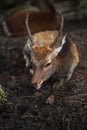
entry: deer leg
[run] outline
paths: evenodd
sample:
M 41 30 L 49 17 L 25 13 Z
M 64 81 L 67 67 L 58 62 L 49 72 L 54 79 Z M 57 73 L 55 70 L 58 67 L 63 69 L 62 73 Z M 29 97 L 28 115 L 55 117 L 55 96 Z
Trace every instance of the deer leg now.
M 65 79 L 63 78 L 58 82 L 54 83 L 53 88 L 53 92 L 55 92 L 55 91 L 60 89 L 61 85 L 62 87 L 65 82 Z
M 60 87 L 62 87 L 68 80 L 69 82 L 69 80 L 71 77 L 74 71 L 74 67 L 75 68 L 77 64 L 73 63 L 71 66 L 69 71 L 66 77 L 62 78 L 59 82 L 55 82 L 53 85 L 53 94 L 48 97 L 46 101 L 47 104 L 52 104 L 53 103 L 55 99 L 54 95 L 55 91 L 60 89 Z
M 53 86 L 53 91 L 60 89 L 60 87 L 64 85 L 64 83 L 65 83 L 70 80 L 71 77 L 73 73 L 75 68 L 77 65 L 76 63 L 73 63 L 70 68 L 68 74 L 67 72 L 67 76 L 66 77 L 61 79 L 60 82 L 56 82 Z
M 54 83 L 53 88 L 53 93 L 52 91 L 53 94 L 52 94 L 47 98 L 45 103 L 48 104 L 53 104 L 55 99 L 54 95 L 54 93 L 57 89 L 58 91 L 60 87 L 65 83 L 65 79 L 63 78 L 59 81 L 61 82 L 58 82 Z

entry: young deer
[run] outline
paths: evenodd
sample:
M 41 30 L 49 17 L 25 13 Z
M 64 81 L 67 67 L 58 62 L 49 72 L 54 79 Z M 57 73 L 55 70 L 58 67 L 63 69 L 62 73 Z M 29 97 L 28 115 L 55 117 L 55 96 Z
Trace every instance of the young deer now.
M 33 74 L 32 81 L 32 85 L 37 89 L 41 88 L 42 84 L 48 79 L 55 74 L 57 74 L 59 79 L 60 76 L 62 80 L 63 77 L 67 81 L 71 78 L 72 74 L 73 73 L 76 66 L 78 65 L 79 61 L 79 57 L 78 52 L 76 46 L 72 41 L 67 35 L 62 33 L 64 21 L 63 15 L 57 10 L 55 10 L 56 16 L 56 18 L 58 18 L 60 14 L 61 20 L 60 27 L 59 31 L 55 30 L 56 31 L 46 31 L 37 33 L 32 36 L 30 30 L 28 26 L 28 15 L 27 13 L 26 24 L 29 36 L 29 38 L 24 48 L 24 57 L 26 61 L 26 67 L 29 66 L 30 66 L 30 69 L 32 69 L 32 76 Z

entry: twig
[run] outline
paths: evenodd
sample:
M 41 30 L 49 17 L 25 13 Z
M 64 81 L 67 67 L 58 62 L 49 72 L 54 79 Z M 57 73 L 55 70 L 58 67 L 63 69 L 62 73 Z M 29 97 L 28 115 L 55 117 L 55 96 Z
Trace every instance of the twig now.
M 44 118 L 40 116 L 36 116 L 32 115 L 29 113 L 27 115 L 23 115 L 22 118 L 29 118 L 29 117 L 33 118 L 37 118 L 47 121 L 49 121 L 53 123 L 55 122 L 53 120 Z
M 39 126 L 40 128 L 40 125 L 35 124 L 37 123 L 32 123 L 32 122 L 28 120 L 28 123 L 35 126 Z
M 28 98 L 35 98 L 37 96 L 32 95 L 34 96 L 28 96 L 30 95 L 26 96 L 22 96 L 21 99 Z
M 46 124 L 46 123 L 45 121 L 41 129 L 39 130 L 43 130 Z
M 71 119 L 69 119 L 68 123 L 67 130 L 71 129 L 70 128 Z

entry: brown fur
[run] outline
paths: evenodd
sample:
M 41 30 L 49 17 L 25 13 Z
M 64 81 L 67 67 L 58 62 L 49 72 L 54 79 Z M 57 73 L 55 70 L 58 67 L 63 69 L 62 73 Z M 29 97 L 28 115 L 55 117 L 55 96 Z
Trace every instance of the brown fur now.
M 52 12 L 53 12 L 54 9 L 53 4 L 51 1 L 53 0 L 32 0 L 31 4 L 33 4 L 33 5 L 38 7 L 40 10 L 40 11 L 45 12 L 49 12 L 47 11 Z
M 55 30 L 57 27 L 57 23 L 56 18 L 54 14 L 50 12 L 30 12 L 30 17 L 29 24 L 31 31 L 32 34 L 42 31 L 49 30 Z M 7 24 L 9 28 L 9 30 L 12 34 L 12 36 L 23 36 L 27 35 L 27 32 L 25 24 L 26 12 L 24 11 L 19 11 L 15 13 L 11 16 L 9 18 L 8 16 L 7 23 Z M 59 21 L 60 23 L 60 20 Z
M 37 86 L 37 89 L 39 89 L 44 81 L 51 77 L 54 73 L 57 73 L 58 77 L 67 77 L 67 80 L 69 80 L 74 70 L 74 69 L 77 65 L 79 61 L 79 57 L 78 52 L 76 46 L 68 36 L 66 37 L 65 42 L 62 48 L 62 49 L 56 57 L 55 54 L 55 49 L 62 45 L 61 44 L 61 43 L 64 37 L 64 36 L 62 33 L 61 35 L 57 41 L 57 42 L 54 47 L 50 48 L 51 43 L 52 43 L 56 36 L 58 32 L 56 31 L 47 31 L 43 32 L 40 32 L 33 35 L 33 38 L 35 45 L 32 46 L 33 52 L 32 61 L 33 71 L 34 71 L 32 79 L 32 83 L 35 84 L 36 82 Z
M 52 43 L 58 32 L 59 31 L 44 31 L 46 32 L 42 32 L 34 34 L 33 37 L 35 43 L 36 44 L 32 46 L 35 56 L 35 60 L 36 59 L 39 61 L 43 59 L 45 59 L 46 56 L 54 50 L 54 48 L 51 48 L 49 47 L 51 43 Z M 62 40 L 63 36 L 61 36 L 58 40 L 57 46 L 58 45 L 58 43 L 59 45 Z
M 48 50 L 47 46 L 43 46 L 45 47 L 39 47 L 41 48 L 34 49 L 35 58 L 38 62 L 45 59 L 47 55 L 52 51 Z
M 39 61 L 45 58 L 48 54 L 52 52 L 55 48 L 52 48 L 48 49 L 51 43 L 52 43 L 56 36 L 58 32 L 56 31 L 45 31 L 47 32 L 43 32 L 37 33 L 34 35 L 33 36 L 34 41 L 36 41 L 34 46 L 32 47 L 35 55 L 35 59 L 39 60 Z M 75 62 L 78 62 L 78 52 L 76 46 L 68 36 L 66 44 L 64 45 L 62 51 L 59 53 L 58 58 L 63 60 L 63 58 L 64 60 L 66 56 L 69 61 L 68 57 L 71 57 L 70 60 L 73 56 L 73 60 L 75 60 Z M 57 46 L 60 45 L 61 42 L 64 35 L 61 35 L 57 42 Z
M 54 30 L 59 28 L 60 26 L 60 16 L 58 22 L 57 21 L 55 14 L 55 10 L 53 4 L 49 1 L 51 0 L 34 0 L 38 2 L 40 11 L 30 11 L 29 26 L 32 34 L 43 31 L 50 30 Z M 6 21 L 6 25 L 9 31 L 10 33 L 11 31 L 12 36 L 19 37 L 19 36 L 23 36 L 27 35 L 27 30 L 25 24 L 26 15 L 26 11 L 25 10 L 21 10 L 19 11 L 18 11 L 9 16 L 8 17 Z M 8 35 L 7 33 L 6 35 Z

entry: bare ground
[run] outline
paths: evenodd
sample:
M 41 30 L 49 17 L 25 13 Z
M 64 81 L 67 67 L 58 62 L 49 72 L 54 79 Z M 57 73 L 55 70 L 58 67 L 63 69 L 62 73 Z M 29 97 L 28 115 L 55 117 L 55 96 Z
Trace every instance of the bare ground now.
M 25 62 L 23 58 L 22 51 L 27 38 L 12 38 L 0 37 L 0 83 L 3 87 L 3 88 L 6 93 L 8 101 L 0 105 L 0 130 L 55 130 L 87 130 L 87 28 L 82 29 L 82 28 L 77 29 L 79 30 L 71 31 L 71 35 L 73 39 L 76 43 L 79 51 L 80 57 L 80 63 L 79 65 L 76 69 L 70 81 L 64 85 L 57 91 L 54 92 L 55 98 L 54 103 L 50 105 L 45 103 L 47 97 L 51 94 L 50 89 L 51 84 L 50 80 L 44 84 L 40 90 L 38 91 L 32 88 L 31 85 L 31 77 L 28 72 L 25 68 Z

